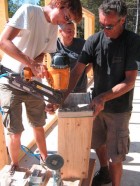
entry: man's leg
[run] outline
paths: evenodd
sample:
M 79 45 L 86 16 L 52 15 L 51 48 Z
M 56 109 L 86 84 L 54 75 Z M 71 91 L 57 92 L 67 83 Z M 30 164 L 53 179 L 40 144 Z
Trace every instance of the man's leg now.
M 122 173 L 122 162 L 116 163 L 109 162 L 109 169 L 108 168 L 108 163 L 107 159 L 106 146 L 104 145 L 100 147 L 101 148 L 96 149 L 96 151 L 100 164 L 101 168 L 100 171 L 102 176 L 99 177 L 103 179 L 103 180 L 107 180 L 108 176 L 109 176 L 111 176 L 112 186 L 120 186 L 121 179 Z M 98 181 L 95 180 L 98 180 L 94 178 L 95 182 L 93 180 L 93 182 L 92 186 L 96 185 L 98 186 Z M 108 169 L 110 173 L 110 175 L 108 173 Z M 109 178 L 108 181 L 109 183 Z
M 20 147 L 20 141 L 21 133 L 17 134 L 13 134 L 7 135 L 8 149 L 11 160 L 11 164 L 18 165 L 18 159 Z
M 33 127 L 33 130 L 36 143 L 41 155 L 42 159 L 45 160 L 47 156 L 47 150 L 45 137 L 44 128 L 42 127 Z
M 96 153 L 98 157 L 100 164 L 101 167 L 107 167 L 108 165 L 107 156 L 106 145 L 102 145 L 100 148 L 96 149 Z
M 101 186 L 102 184 L 106 184 L 111 182 L 111 180 L 109 170 L 108 164 L 107 155 L 106 145 L 102 145 L 100 148 L 96 149 L 96 153 L 98 157 L 100 164 L 100 169 L 95 175 L 92 182 L 92 186 Z
M 96 150 L 96 153 L 98 157 L 100 164 L 100 170 L 95 173 L 92 183 L 92 186 L 101 186 L 102 184 L 106 184 L 111 182 L 111 180 L 109 172 L 109 166 L 107 156 L 107 151 L 105 141 L 106 143 L 106 129 L 105 127 L 103 115 L 104 115 L 101 111 L 98 116 L 96 118 L 93 125 L 92 141 L 91 148 Z
M 27 95 L 27 97 L 25 101 L 25 105 L 27 114 L 30 124 L 32 127 L 34 136 L 36 143 L 37 146 L 40 152 L 41 156 L 40 160 L 42 160 L 41 164 L 45 164 L 45 162 L 47 155 L 47 149 L 46 145 L 45 134 L 43 126 L 45 125 L 46 121 L 45 103 L 44 100 L 42 100 L 31 95 Z
M 110 162 L 109 164 L 109 168 L 111 176 L 112 182 L 112 186 L 120 186 L 121 179 L 122 173 L 122 162 L 116 163 L 112 163 Z

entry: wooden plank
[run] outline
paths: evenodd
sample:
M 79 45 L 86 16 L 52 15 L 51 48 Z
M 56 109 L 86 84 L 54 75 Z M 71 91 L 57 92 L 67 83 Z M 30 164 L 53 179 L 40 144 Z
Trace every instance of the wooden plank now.
M 6 23 L 8 20 L 8 1 L 6 0 L 1 0 L 0 3 L 0 34 L 2 32 L 4 28 Z M 0 51 L 0 60 L 2 57 L 4 52 L 1 50 Z
M 62 176 L 62 178 L 86 178 L 88 173 L 88 165 L 89 161 L 90 149 L 91 143 L 90 145 L 92 130 L 91 131 L 92 126 L 92 122 L 93 118 L 59 118 L 58 121 L 58 152 L 64 159 L 64 165 L 61 170 Z
M 88 174 L 88 178 L 87 179 L 83 179 L 82 182 L 81 186 L 91 186 L 92 184 L 92 180 L 94 175 L 95 165 L 95 159 L 90 159 L 89 166 Z
M 58 152 L 64 159 L 64 165 L 61 170 L 61 175 L 62 179 L 72 179 L 70 178 L 79 179 L 83 179 L 88 177 L 88 171 L 89 161 L 90 151 L 91 141 L 92 131 L 93 117 L 91 116 L 86 117 L 85 114 L 86 113 L 83 109 L 82 112 L 84 117 L 73 117 L 72 118 L 73 114 L 69 117 L 64 117 L 67 112 L 63 112 L 63 117 L 60 117 L 59 112 L 58 115 Z M 68 100 L 64 106 L 63 104 L 62 111 L 65 111 L 65 106 L 66 104 L 66 107 L 70 106 L 69 109 L 70 110 L 77 107 L 74 106 L 78 104 L 77 103 L 85 104 L 89 103 L 89 99 L 87 99 L 87 95 L 90 96 L 87 94 L 72 94 Z
M 4 128 L 2 122 L 2 116 L 0 113 L 0 171 L 7 163 L 8 165 L 8 157 L 6 145 L 5 137 L 4 132 Z
M 57 119 L 57 115 L 53 115 L 53 116 L 49 118 L 45 126 L 44 127 L 45 134 L 48 135 L 53 129 L 56 124 Z M 32 136 L 30 132 L 32 131 L 29 132 L 29 131 L 26 130 L 25 133 L 26 131 L 26 135 L 28 135 L 27 139 L 25 135 L 25 140 L 23 139 L 21 140 L 25 142 L 23 143 L 27 143 L 25 144 L 21 144 L 27 146 L 29 149 L 32 148 L 35 143 L 35 138 L 34 140 L 33 134 Z M 26 155 L 22 150 L 20 150 L 19 157 L 19 161 Z M 23 138 L 23 134 L 22 137 Z M 30 136 L 29 134 L 30 133 Z
M 8 1 L 6 0 L 1 0 L 0 5 L 0 24 L 1 22 L 0 27 L 0 34 L 4 28 L 6 23 L 8 20 Z
M 84 21 L 84 39 L 86 39 L 91 35 L 95 33 L 95 15 L 91 12 L 84 8 L 82 8 L 83 15 Z

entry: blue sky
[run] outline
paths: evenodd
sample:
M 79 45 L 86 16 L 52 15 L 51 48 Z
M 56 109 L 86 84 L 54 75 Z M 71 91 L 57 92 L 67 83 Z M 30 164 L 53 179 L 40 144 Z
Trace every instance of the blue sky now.
M 40 1 L 38 0 L 24 0 L 24 4 L 25 3 L 31 3 L 36 4 Z M 13 2 L 17 1 L 18 0 L 13 0 Z M 22 0 L 22 1 L 23 1 L 23 0 Z
M 30 3 L 31 1 L 31 0 L 24 0 L 25 3 Z M 39 0 L 32 0 L 33 3 L 34 2 L 36 4 L 37 4 Z

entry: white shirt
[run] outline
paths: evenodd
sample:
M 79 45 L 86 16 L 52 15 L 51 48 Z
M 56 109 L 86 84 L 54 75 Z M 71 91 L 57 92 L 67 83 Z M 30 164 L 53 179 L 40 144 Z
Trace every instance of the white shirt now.
M 40 6 L 27 4 L 24 4 L 24 5 L 20 7 L 12 18 L 6 25 L 14 27 L 22 30 L 19 33 L 18 37 L 14 38 L 12 42 L 17 46 L 19 50 L 20 50 L 28 56 L 33 59 L 35 58 L 42 53 L 52 53 L 56 51 L 58 27 L 57 25 L 54 25 L 48 22 L 47 21 L 44 14 L 43 10 Z M 2 59 L 1 64 L 6 67 L 17 73 L 21 71 L 25 65 L 19 62 L 6 54 L 5 53 Z M 2 82 L 2 79 L 6 79 L 4 78 L 0 78 L 0 82 Z

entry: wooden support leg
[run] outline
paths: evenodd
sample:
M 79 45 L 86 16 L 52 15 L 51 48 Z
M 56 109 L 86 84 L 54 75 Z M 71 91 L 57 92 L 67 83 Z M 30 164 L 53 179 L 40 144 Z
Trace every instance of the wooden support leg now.
M 88 174 L 88 178 L 87 179 L 83 179 L 82 182 L 81 186 L 91 186 L 93 177 L 94 176 L 95 164 L 95 159 L 90 159 L 89 166 Z
M 4 132 L 4 128 L 2 122 L 2 117 L 0 113 L 0 171 L 7 163 L 8 165 L 8 158 L 6 145 Z

